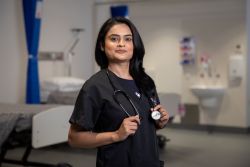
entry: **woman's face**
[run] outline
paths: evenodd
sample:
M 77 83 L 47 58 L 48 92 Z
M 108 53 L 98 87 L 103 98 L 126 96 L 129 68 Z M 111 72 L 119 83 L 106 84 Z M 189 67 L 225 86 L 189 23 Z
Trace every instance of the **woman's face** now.
M 133 40 L 132 33 L 129 27 L 125 24 L 116 24 L 108 31 L 106 35 L 104 45 L 104 49 L 102 46 L 102 48 L 105 52 L 106 55 L 109 62 L 110 63 L 120 63 L 129 62 L 133 55 Z

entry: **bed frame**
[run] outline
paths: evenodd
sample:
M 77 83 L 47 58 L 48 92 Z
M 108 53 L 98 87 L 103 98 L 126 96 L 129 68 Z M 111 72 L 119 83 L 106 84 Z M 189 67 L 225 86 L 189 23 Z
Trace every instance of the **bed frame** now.
M 8 150 L 12 147 L 8 141 L 6 141 L 1 149 L 0 162 L 0 167 L 2 163 L 7 163 L 20 165 L 27 166 L 32 166 L 49 167 L 58 166 L 58 164 L 56 165 L 37 162 L 28 161 L 29 156 L 32 150 L 32 149 L 36 149 L 56 144 L 62 143 L 67 141 L 68 137 L 68 132 L 70 124 L 68 122 L 73 110 L 73 105 L 62 105 L 64 106 L 59 106 L 52 108 L 46 110 L 38 113 L 33 116 L 32 121 L 31 140 L 26 143 L 27 144 L 26 149 L 21 159 L 22 160 L 16 160 L 4 158 Z M 30 132 L 24 131 L 22 135 L 27 134 L 25 135 L 30 134 Z M 18 134 L 11 133 L 10 137 L 13 137 Z M 67 163 L 66 165 L 63 166 L 67 166 Z

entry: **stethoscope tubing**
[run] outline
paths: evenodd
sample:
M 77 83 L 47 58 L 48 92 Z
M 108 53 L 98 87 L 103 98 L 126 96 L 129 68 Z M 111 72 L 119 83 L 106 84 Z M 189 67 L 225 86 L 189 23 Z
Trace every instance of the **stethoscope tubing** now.
M 131 99 L 127 93 L 122 90 L 116 88 L 111 79 L 108 69 L 107 68 L 106 72 L 108 79 L 113 89 L 113 97 L 114 99 L 117 103 L 122 109 L 126 114 L 126 115 L 130 117 L 131 116 L 125 108 L 119 101 L 117 97 L 118 94 L 122 94 L 129 102 L 133 108 L 137 116 L 138 115 L 139 117 L 139 112 L 138 110 Z

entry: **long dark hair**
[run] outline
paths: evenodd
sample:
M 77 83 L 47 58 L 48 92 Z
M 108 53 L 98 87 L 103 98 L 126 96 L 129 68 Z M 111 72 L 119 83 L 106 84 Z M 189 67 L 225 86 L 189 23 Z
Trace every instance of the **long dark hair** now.
M 134 47 L 132 59 L 130 61 L 129 72 L 135 81 L 137 86 L 149 97 L 155 96 L 155 86 L 154 82 L 151 77 L 147 75 L 143 67 L 143 59 L 145 54 L 145 50 L 144 45 L 140 36 L 140 35 L 135 26 L 129 19 L 122 17 L 114 17 L 109 19 L 102 25 L 102 26 L 99 32 L 98 37 L 96 42 L 95 55 L 95 60 L 102 70 L 103 69 L 107 68 L 109 63 L 106 55 L 102 48 L 103 47 L 104 47 L 105 38 L 107 33 L 114 25 L 121 24 L 126 24 L 130 29 L 132 33 L 133 38 L 133 43 Z

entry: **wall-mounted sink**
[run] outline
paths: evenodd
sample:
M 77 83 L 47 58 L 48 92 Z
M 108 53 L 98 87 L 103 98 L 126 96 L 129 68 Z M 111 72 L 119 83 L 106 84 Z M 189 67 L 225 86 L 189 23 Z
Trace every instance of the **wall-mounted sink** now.
M 219 106 L 220 100 L 224 94 L 226 88 L 224 86 L 220 85 L 194 85 L 190 88 L 192 92 L 197 98 L 199 98 L 200 103 L 202 107 L 207 108 L 211 108 L 209 109 L 215 108 Z

